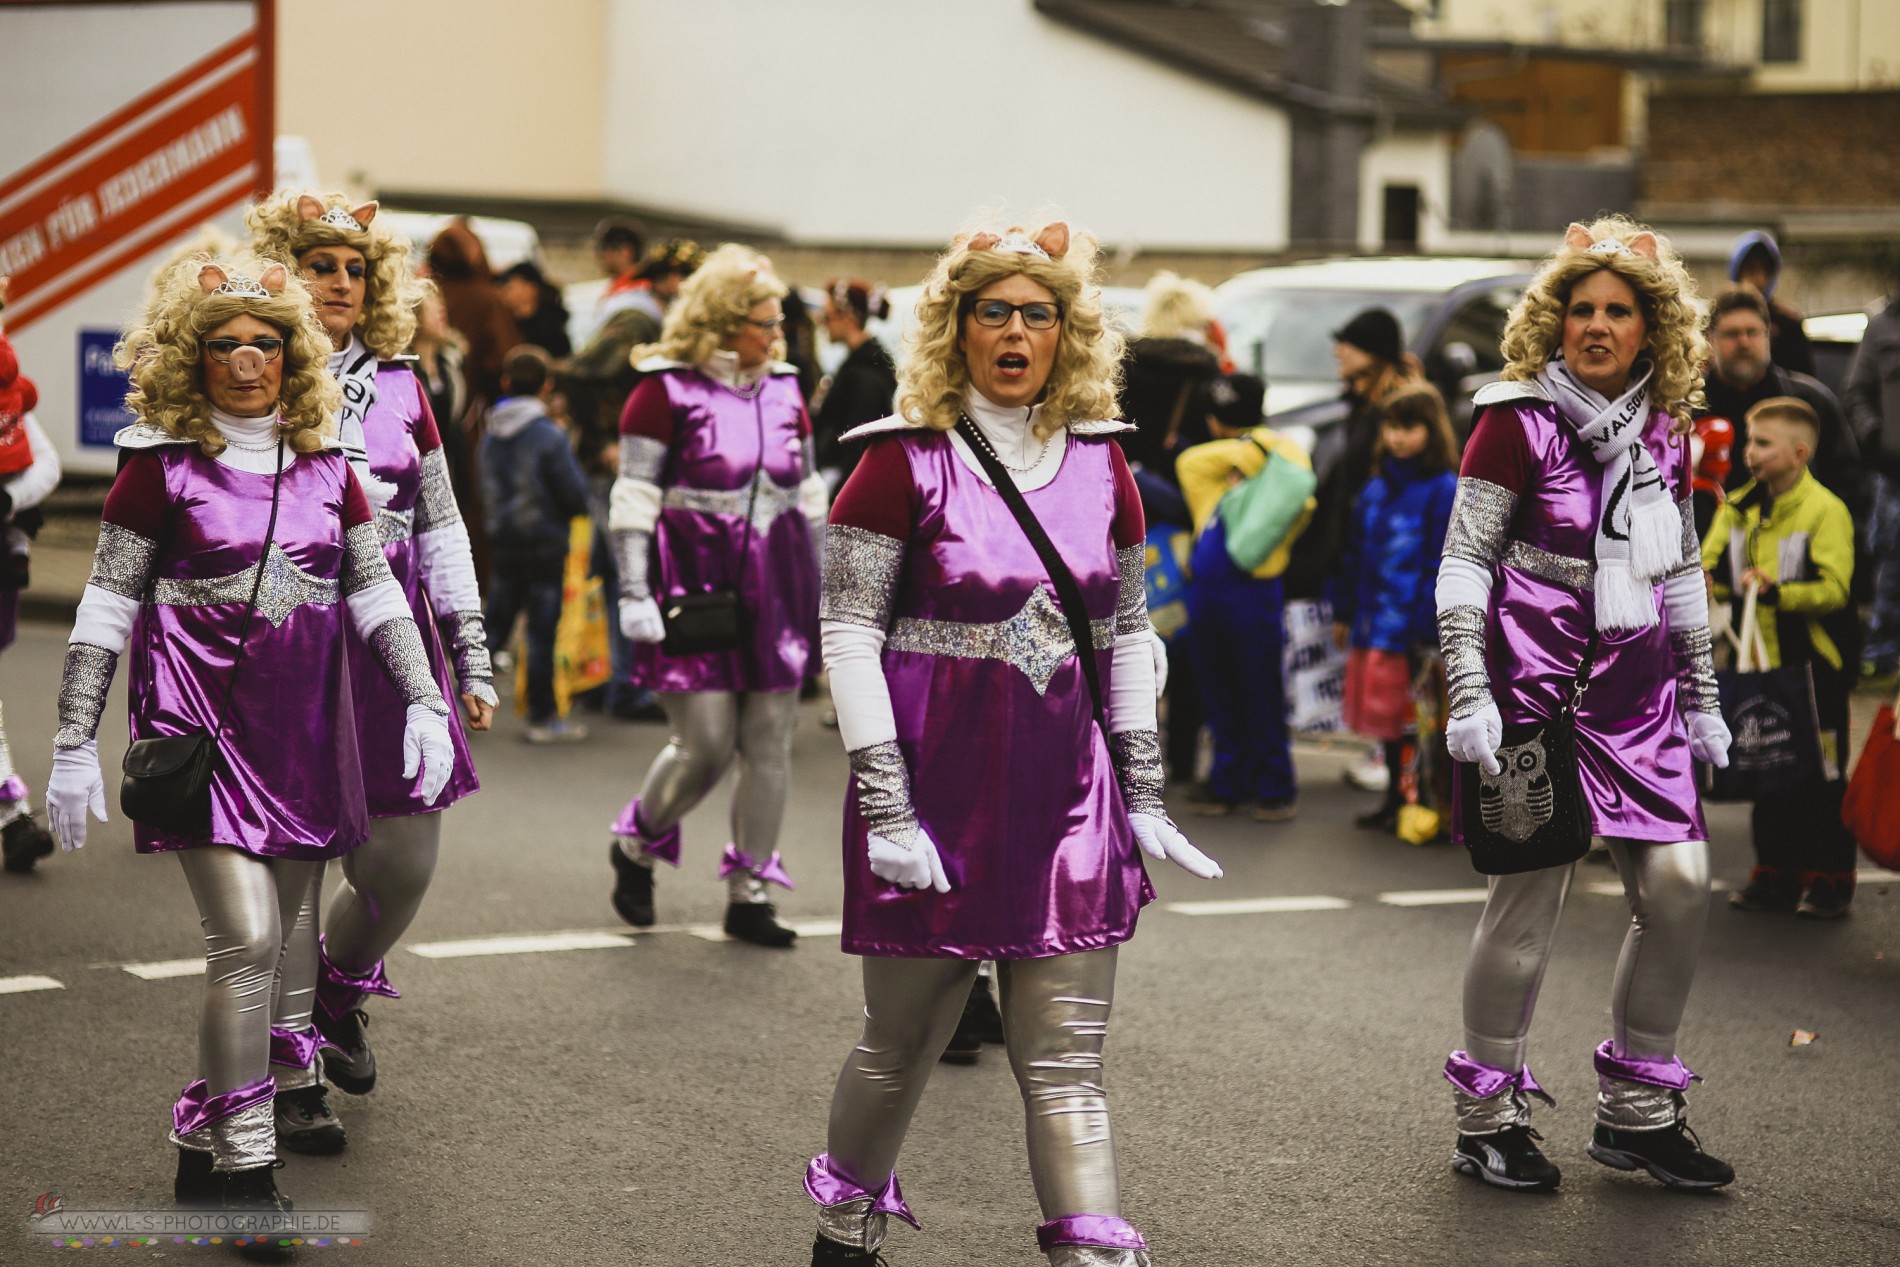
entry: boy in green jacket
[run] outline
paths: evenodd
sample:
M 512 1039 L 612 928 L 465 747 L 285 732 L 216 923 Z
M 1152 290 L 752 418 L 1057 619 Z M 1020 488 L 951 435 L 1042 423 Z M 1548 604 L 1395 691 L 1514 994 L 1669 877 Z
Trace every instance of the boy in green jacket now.
M 1842 822 L 1849 694 L 1857 665 L 1856 628 L 1849 597 L 1854 561 L 1853 526 L 1848 508 L 1807 471 L 1819 437 L 1819 420 L 1811 406 L 1795 397 L 1775 397 L 1760 402 L 1747 413 L 1745 460 L 1753 478 L 1719 508 L 1701 548 L 1704 567 L 1712 573 L 1715 596 L 1721 599 L 1756 586 L 1769 667 L 1808 665 L 1812 675 L 1826 774 L 1821 782 L 1757 798 L 1752 809 L 1752 835 L 1758 861 L 1745 888 L 1730 895 L 1731 905 L 1746 911 L 1793 911 L 1813 919 L 1845 916 L 1854 891 L 1857 844 Z

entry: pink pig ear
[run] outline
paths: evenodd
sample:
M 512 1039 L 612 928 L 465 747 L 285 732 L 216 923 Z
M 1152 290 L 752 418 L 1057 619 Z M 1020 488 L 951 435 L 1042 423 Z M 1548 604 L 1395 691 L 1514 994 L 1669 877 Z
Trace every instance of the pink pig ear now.
M 228 275 L 222 268 L 214 264 L 207 264 L 199 270 L 198 281 L 204 294 L 209 294 L 228 281 Z
M 371 200 L 353 209 L 350 213 L 353 218 L 365 226 L 369 225 L 379 209 L 379 202 Z
M 970 237 L 967 244 L 967 249 L 971 251 L 981 251 L 993 249 L 999 242 L 1000 238 L 997 234 L 989 232 L 981 232 Z
M 1567 227 L 1563 244 L 1567 247 L 1580 250 L 1587 250 L 1592 244 L 1593 240 L 1588 229 L 1580 223 L 1573 222 Z
M 325 213 L 325 207 L 322 201 L 314 196 L 306 193 L 300 196 L 297 203 L 297 209 L 300 220 L 306 221 L 319 218 Z
M 1656 234 L 1650 231 L 1643 231 L 1631 238 L 1627 244 L 1628 248 L 1637 255 L 1653 260 L 1659 257 L 1659 242 Z
M 264 270 L 259 280 L 261 285 L 268 291 L 274 294 L 282 291 L 288 281 L 287 271 L 282 264 L 272 264 Z
M 1070 244 L 1070 228 L 1064 221 L 1055 221 L 1043 227 L 1037 234 L 1034 240 L 1051 259 L 1061 259 L 1066 253 Z

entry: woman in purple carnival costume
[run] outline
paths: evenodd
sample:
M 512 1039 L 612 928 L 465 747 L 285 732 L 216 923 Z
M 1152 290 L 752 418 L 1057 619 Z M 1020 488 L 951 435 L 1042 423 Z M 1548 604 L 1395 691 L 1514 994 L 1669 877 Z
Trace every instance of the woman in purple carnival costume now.
M 1591 1157 L 1618 1170 L 1643 1169 L 1670 1186 L 1704 1190 L 1732 1182 L 1732 1168 L 1705 1153 L 1685 1122 L 1683 1093 L 1695 1076 L 1677 1055 L 1678 1034 L 1703 937 L 1710 889 L 1707 837 L 1691 759 L 1724 766 L 1729 744 L 1713 677 L 1706 591 L 1694 529 L 1686 433 L 1705 353 L 1692 283 L 1679 258 L 1655 234 L 1619 217 L 1571 227 L 1512 314 L 1504 336 L 1505 378 L 1477 395 L 1483 409 L 1466 449 L 1436 591 L 1440 638 L 1450 685 L 1449 753 L 1496 777 L 1504 725 L 1554 719 L 1594 646 L 1594 663 L 1576 711 L 1577 762 L 1595 833 L 1607 838 L 1633 915 L 1612 989 L 1612 1035 L 1594 1053 L 1600 1085 Z M 1494 877 L 1469 956 L 1464 988 L 1465 1045 L 1447 1061 L 1459 1125 L 1453 1168 L 1508 1190 L 1555 1189 L 1561 1174 L 1536 1146 L 1529 1099 L 1549 1101 L 1525 1063 L 1529 1024 L 1575 864 Z M 1460 840 L 1473 805 L 1459 803 L 1454 826 Z
M 351 717 L 346 625 L 367 643 L 405 702 L 402 747 L 385 753 L 431 802 L 448 782 L 454 759 L 445 706 L 401 587 L 391 574 L 359 482 L 328 436 L 338 392 L 323 363 L 328 345 L 306 293 L 280 265 L 239 257 L 220 264 L 195 253 L 165 268 L 146 311 L 118 349 L 133 386 L 126 401 L 139 420 L 116 437 L 126 457 L 105 505 L 97 553 L 68 647 L 48 803 L 55 834 L 67 850 L 84 845 L 87 812 L 107 818 L 95 737 L 116 663 L 130 646 L 130 730 L 135 740 L 203 732 L 217 735 L 208 832 L 180 836 L 139 822 L 134 833 L 138 853 L 174 852 L 182 865 L 205 931 L 207 970 L 200 1025 L 199 1078 L 184 1089 L 172 1113 L 179 1201 L 265 1211 L 289 1207 L 276 1189 L 270 1006 L 288 933 L 324 863 L 361 845 L 368 831 L 357 735 Z
M 1205 878 L 1221 872 L 1170 824 L 1162 803 L 1151 634 L 1143 592 L 1143 523 L 1138 491 L 1114 436 L 1132 428 L 1113 421 L 1121 340 L 1104 321 L 1092 240 L 1054 222 L 1033 236 L 1019 229 L 958 238 L 925 283 L 911 355 L 900 377 L 899 415 L 856 429 L 872 441 L 837 499 L 827 536 L 821 628 L 839 721 L 855 781 L 845 809 L 845 951 L 863 956 L 864 1030 L 836 1082 L 825 1153 L 809 1163 L 805 1190 L 820 1207 L 813 1264 L 878 1263 L 889 1214 L 917 1225 L 901 1194 L 894 1165 L 929 1075 L 957 1024 L 981 960 L 996 959 L 1009 1055 L 1025 1100 L 1030 1164 L 1043 1216 L 1037 1243 L 1057 1267 L 1146 1267 L 1146 1242 L 1124 1218 L 1102 1069 L 1118 946 L 1133 934 L 1139 909 L 1153 897 L 1140 854 L 1169 859 Z M 1104 709 L 1102 716 L 1050 575 L 972 444 L 1007 470 L 1079 588 Z
M 824 481 L 815 471 L 811 430 L 793 367 L 781 361 L 784 286 L 764 258 L 734 243 L 711 253 L 669 307 L 659 343 L 633 349 L 634 365 L 644 374 L 623 411 L 608 522 L 620 577 L 619 624 L 634 648 L 631 681 L 658 693 L 670 726 L 669 741 L 612 827 L 613 906 L 625 921 L 642 928 L 655 922 L 653 862 L 680 862 L 680 821 L 737 761 L 741 772 L 731 808 L 732 837 L 719 864 L 730 898 L 723 924 L 728 935 L 764 946 L 790 947 L 796 932 L 779 923 L 764 884 L 793 887 L 775 848 L 788 793 L 791 737 L 799 690 L 816 652 L 817 566 L 815 539 L 827 508 Z M 721 591 L 736 594 L 741 610 L 736 646 L 676 654 L 663 644 L 669 619 L 661 614 L 682 599 Z
M 361 1005 L 369 993 L 397 997 L 384 975 L 383 960 L 418 912 L 436 867 L 443 809 L 479 788 L 463 727 L 486 730 L 496 703 L 469 540 L 452 492 L 443 446 L 423 387 L 406 356 L 425 286 L 412 275 L 408 244 L 375 222 L 376 202 L 351 207 L 340 193 L 320 197 L 281 191 L 252 208 L 247 217 L 258 254 L 293 267 L 312 296 L 332 349 L 328 368 L 340 386 L 339 443 L 369 502 L 386 559 L 420 630 L 431 674 L 445 698 L 460 699 L 463 715 L 448 719 L 455 767 L 439 797 L 427 802 L 400 772 L 406 702 L 364 639 L 351 637 L 348 661 L 370 829 L 367 841 L 341 861 L 345 882 L 326 920 L 321 913 L 322 876 L 312 886 L 291 934 L 271 1029 L 280 1143 L 296 1152 L 335 1153 L 348 1143 L 317 1072 L 318 1047 L 330 1082 L 352 1094 L 368 1093 L 377 1072 Z

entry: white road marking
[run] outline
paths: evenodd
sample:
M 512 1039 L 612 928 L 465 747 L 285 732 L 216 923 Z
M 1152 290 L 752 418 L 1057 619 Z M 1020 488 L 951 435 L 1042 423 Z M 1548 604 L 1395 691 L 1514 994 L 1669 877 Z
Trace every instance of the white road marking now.
M 122 964 L 123 971 L 145 980 L 160 980 L 204 974 L 205 960 L 201 957 L 197 958 Z
M 439 959 L 626 947 L 637 944 L 634 934 L 611 932 L 563 932 L 550 934 L 501 936 L 413 944 L 407 948 L 412 954 L 431 959 Z
M 1900 874 L 1894 871 L 1876 867 L 1861 867 L 1858 871 L 1858 881 L 1862 883 L 1880 883 L 1900 881 Z
M 65 988 L 62 982 L 50 977 L 37 975 L 25 975 L 0 978 L 0 994 L 8 994 L 50 990 L 61 990 Z
M 1384 904 L 1400 907 L 1411 907 L 1458 904 L 1477 904 L 1485 902 L 1488 897 L 1488 889 L 1482 888 L 1414 891 L 1399 891 L 1380 893 L 1377 900 Z
M 841 935 L 843 924 L 841 920 L 811 920 L 807 921 L 785 921 L 786 925 L 803 937 L 819 937 Z M 701 924 L 686 927 L 685 931 L 700 939 L 715 942 L 738 940 L 727 935 L 721 924 Z
M 1282 913 L 1346 909 L 1352 904 L 1346 899 L 1327 896 L 1292 896 L 1251 899 L 1172 902 L 1162 904 L 1164 909 L 1173 913 L 1191 916 L 1208 916 L 1267 913 Z

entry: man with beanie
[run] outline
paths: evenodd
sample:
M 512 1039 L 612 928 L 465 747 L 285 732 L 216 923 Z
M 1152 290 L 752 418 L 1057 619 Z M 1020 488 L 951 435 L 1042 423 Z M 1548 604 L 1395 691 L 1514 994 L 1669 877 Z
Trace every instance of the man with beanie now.
M 1803 317 L 1800 312 L 1774 296 L 1783 262 L 1776 240 L 1766 232 L 1750 231 L 1739 236 L 1731 247 L 1728 269 L 1729 280 L 1757 290 L 1771 309 L 1771 360 L 1784 369 L 1811 376 L 1817 372 L 1811 346 L 1803 328 Z

